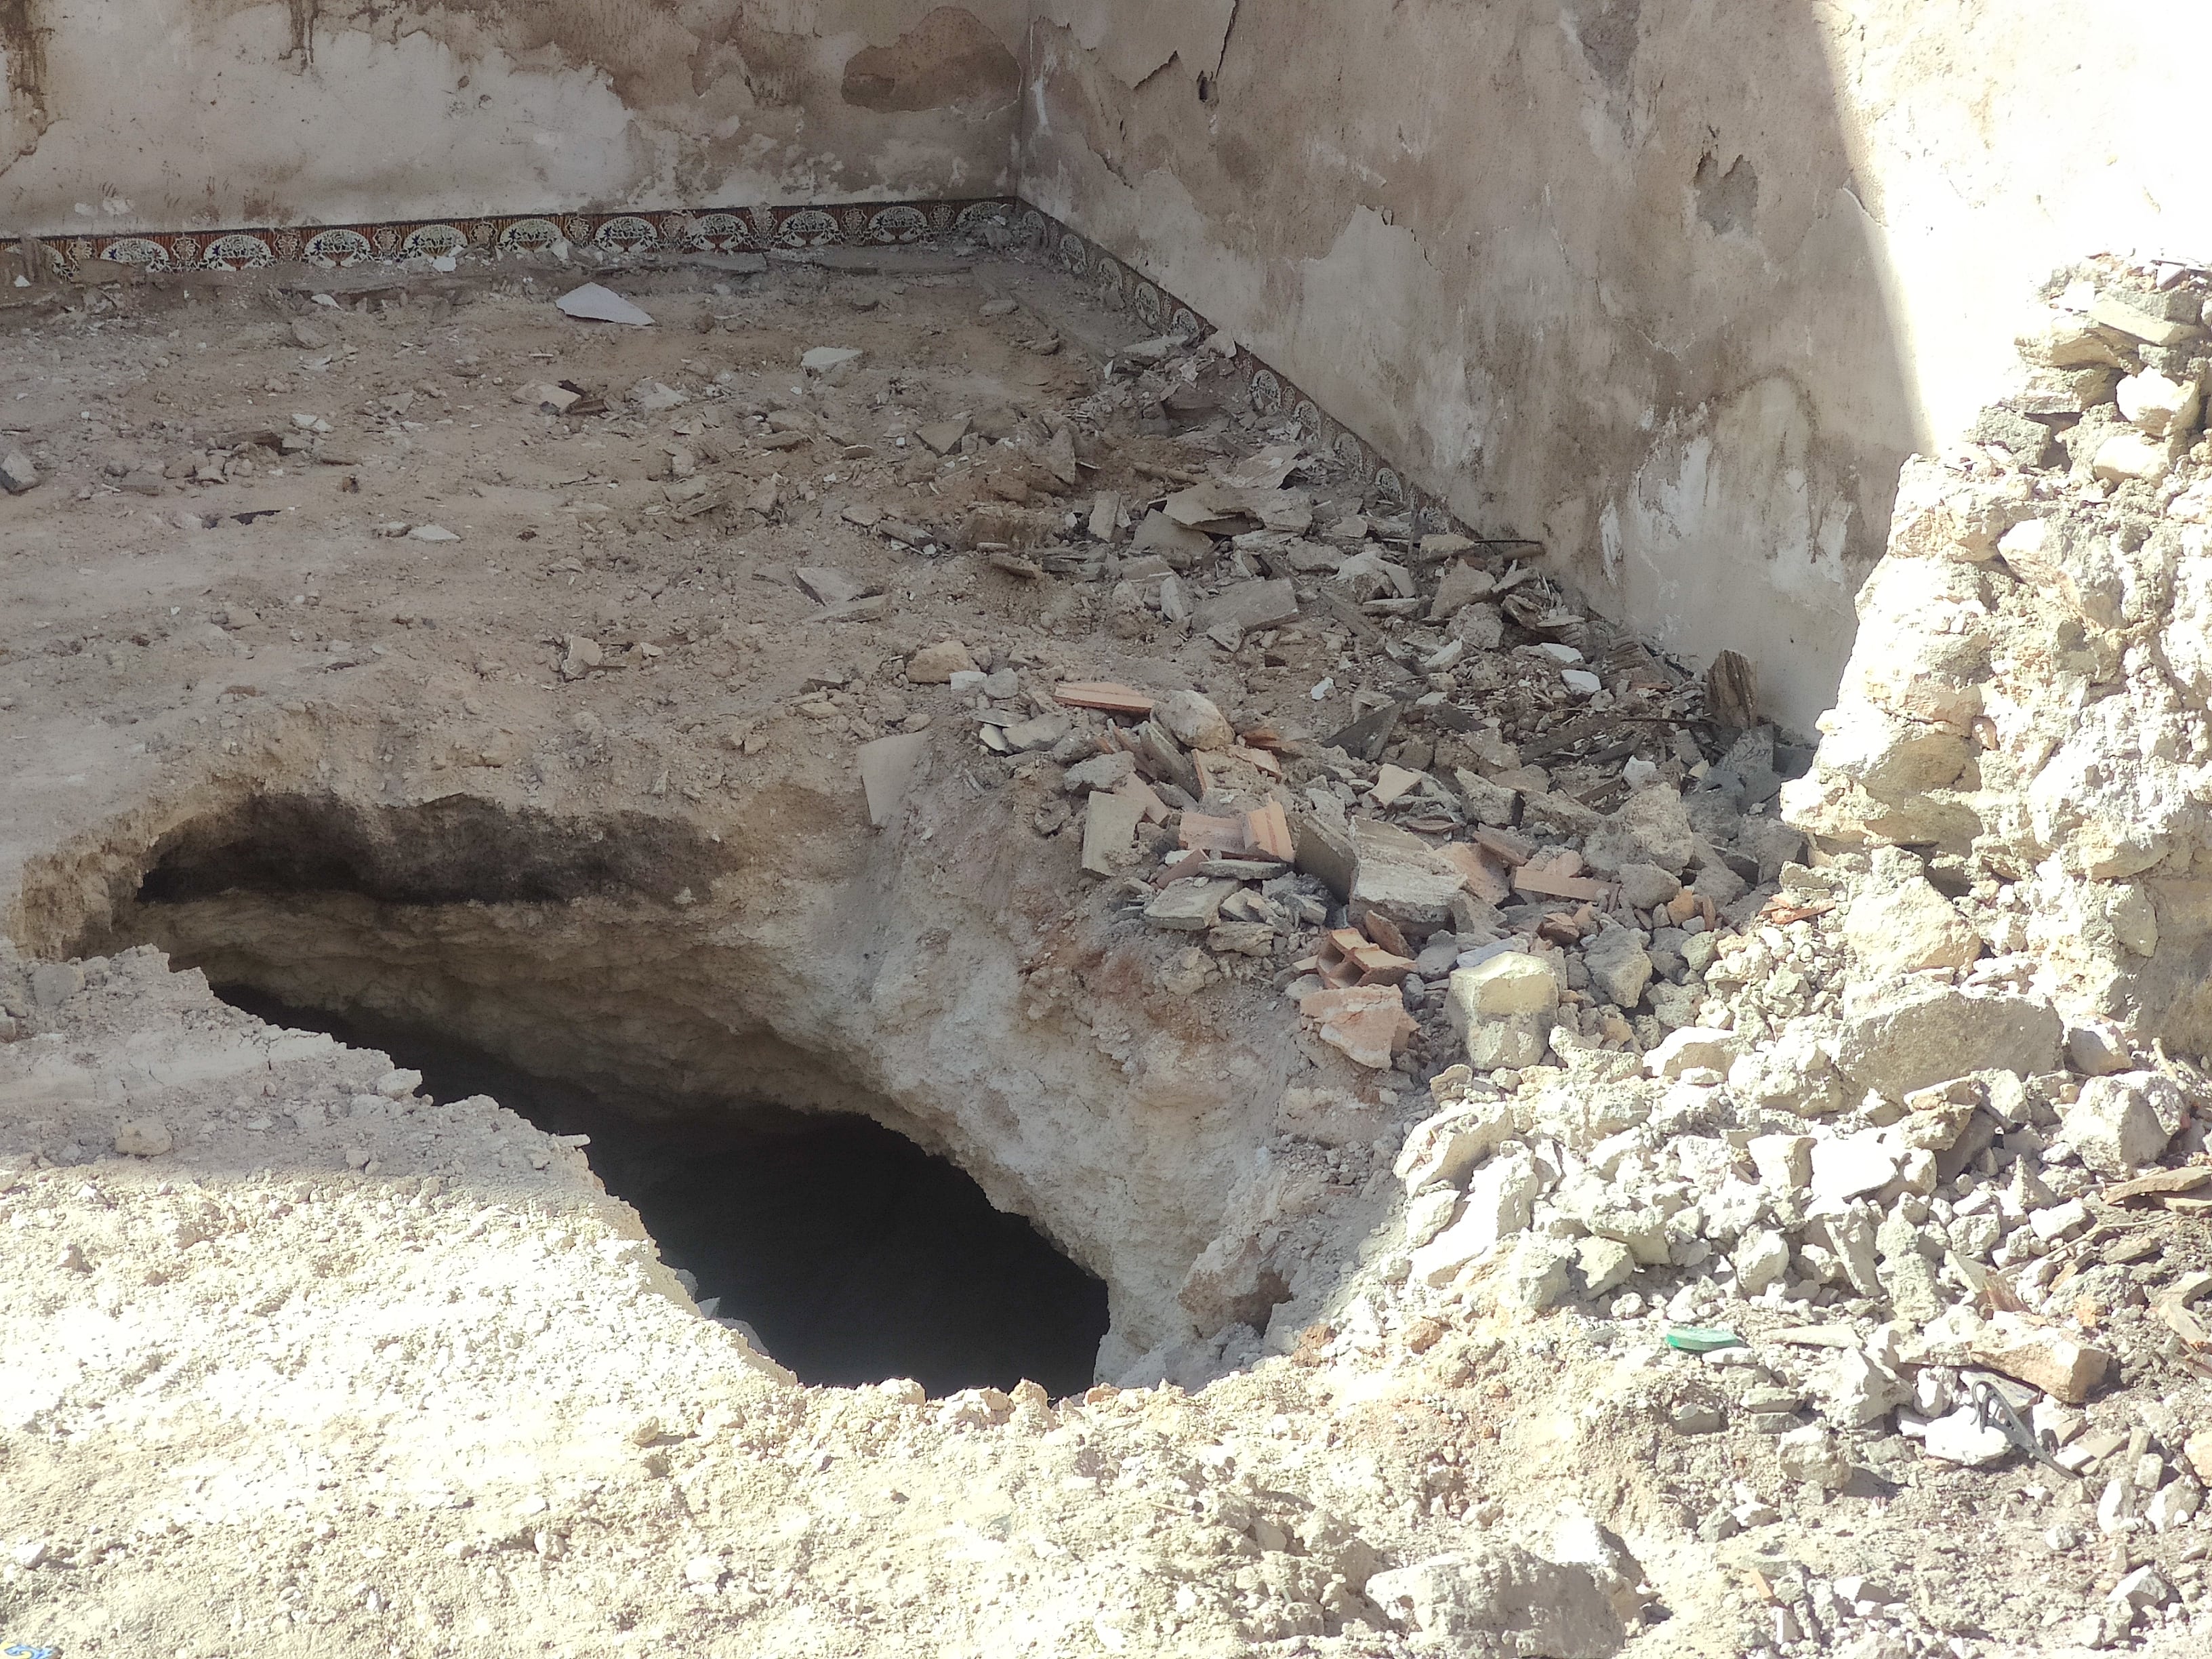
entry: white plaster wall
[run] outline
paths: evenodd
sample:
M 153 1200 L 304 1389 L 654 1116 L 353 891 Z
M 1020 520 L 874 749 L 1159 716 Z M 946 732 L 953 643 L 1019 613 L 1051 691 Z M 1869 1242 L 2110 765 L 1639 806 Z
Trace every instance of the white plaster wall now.
M 42 234 L 455 216 L 489 213 L 988 195 L 1009 190 L 1026 0 L 977 0 L 947 8 L 923 0 L 536 0 L 532 5 L 284 0 L 1 0 L 0 231 Z M 887 109 L 854 103 L 844 82 L 848 65 L 871 48 L 887 50 L 893 75 L 912 72 Z
M 2212 252 L 2212 173 L 2192 137 L 2212 8 L 2165 0 L 1407 0 L 1349 8 L 1320 0 L 1239 0 L 1212 35 L 1181 23 L 1103 47 L 1086 0 L 1037 0 L 1021 155 L 1024 193 L 1221 321 L 1478 527 L 1539 536 L 1591 599 L 1698 659 L 1730 647 L 1753 659 L 1770 711 L 1802 729 L 1830 702 L 1854 634 L 1850 595 L 1881 550 L 1898 465 L 1907 453 L 1955 439 L 2013 373 L 2014 319 L 2051 270 L 2098 249 Z

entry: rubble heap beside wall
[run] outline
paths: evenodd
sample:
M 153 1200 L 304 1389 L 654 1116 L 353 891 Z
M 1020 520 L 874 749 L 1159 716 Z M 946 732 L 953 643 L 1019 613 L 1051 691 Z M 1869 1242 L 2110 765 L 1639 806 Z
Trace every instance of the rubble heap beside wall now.
M 2211 286 L 2202 271 L 2104 261 L 2057 278 L 2023 325 L 2020 388 L 1979 416 L 1972 443 L 1906 465 L 1888 552 L 1859 594 L 1859 639 L 1812 774 L 1784 793 L 1791 820 L 1832 847 L 1911 847 L 1957 888 L 1988 899 L 1984 933 L 2063 1005 L 2120 1019 L 2193 1055 L 2212 1049 L 2212 446 L 2202 434 L 2202 392 L 2212 360 L 2205 325 Z
M 2163 125 L 2160 112 L 2189 106 L 2212 14 L 2069 0 L 1723 3 L 1662 8 L 1632 0 L 1411 0 L 1387 8 L 1270 0 L 1119 15 L 1109 39 L 1087 0 L 1037 0 L 1021 167 L 1023 194 L 1232 331 L 1480 532 L 1540 537 L 1594 602 L 1699 660 L 1729 647 L 1754 659 L 1769 711 L 1803 728 L 1832 701 L 1852 636 L 1851 593 L 1881 553 L 1899 463 L 1962 434 L 2009 355 L 2013 303 L 2075 250 L 2153 248 L 2196 234 L 2212 180 Z

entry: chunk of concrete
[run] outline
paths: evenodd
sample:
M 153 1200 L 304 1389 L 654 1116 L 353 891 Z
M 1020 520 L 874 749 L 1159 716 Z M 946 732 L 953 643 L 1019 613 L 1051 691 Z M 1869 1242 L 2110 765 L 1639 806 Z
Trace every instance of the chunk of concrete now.
M 1938 968 L 1960 968 L 1972 962 L 1981 951 L 1979 935 L 1951 903 L 1927 881 L 1916 860 L 1888 848 L 1875 854 L 1875 880 L 1845 908 L 1842 920 L 1844 941 L 1870 974 L 1887 976 Z
M 1350 915 L 1355 924 L 1377 912 L 1409 936 L 1420 940 L 1453 923 L 1452 900 L 1462 889 L 1465 878 L 1413 834 L 1376 820 L 1355 819 L 1351 827 L 1356 865 L 1348 902 Z
M 1815 1199 L 1838 1201 L 1881 1189 L 1898 1176 L 1899 1159 L 1893 1149 L 1875 1132 L 1817 1139 L 1811 1150 L 1811 1189 Z
M 2160 1158 L 2187 1120 L 2187 1104 L 2179 1087 L 2171 1079 L 2155 1073 L 2137 1071 L 2091 1078 L 2082 1085 L 2078 1099 L 2062 1112 L 2063 1134 L 2091 1170 L 2111 1177 L 2124 1177 Z
M 2027 1077 L 2057 1070 L 2063 1024 L 2052 1008 L 2024 997 L 1903 981 L 1884 986 L 1863 999 L 1850 999 L 1837 1046 L 1838 1068 L 1856 1085 L 1897 1101 L 1919 1089 L 1981 1071 L 2007 1071 Z
M 1974 1363 L 2026 1383 L 2071 1405 L 2083 1404 L 2102 1381 L 2112 1361 L 2106 1351 L 2073 1340 L 2055 1328 L 2029 1324 L 2017 1315 L 2002 1312 L 1978 1331 L 1969 1344 L 1969 1355 Z
M 161 1119 L 149 1117 L 126 1121 L 118 1127 L 114 1138 L 115 1151 L 122 1155 L 147 1158 L 160 1156 L 171 1152 L 173 1144 L 171 1133 Z
M 1423 1283 L 1439 1286 L 1449 1282 L 1461 1268 L 1487 1255 L 1503 1241 L 1518 1235 L 1531 1224 L 1534 1200 L 1543 1188 L 1533 1158 L 1524 1152 L 1498 1158 L 1469 1177 L 1465 1201 L 1453 1223 L 1428 1244 L 1412 1253 L 1410 1272 Z
M 872 825 L 880 830 L 894 822 L 921 763 L 928 750 L 928 739 L 924 732 L 886 736 L 860 746 L 857 757 Z
M 1133 848 L 1134 834 L 1144 811 L 1141 799 L 1133 793 L 1095 792 L 1090 795 L 1085 821 L 1081 860 L 1084 871 L 1103 876 L 1115 875 Z
M 1157 700 L 1153 715 L 1176 741 L 1188 749 L 1216 751 L 1228 750 L 1235 743 L 1235 732 L 1218 705 L 1198 690 L 1182 690 L 1168 692 Z
M 2178 381 L 2154 368 L 2121 380 L 2117 390 L 2117 402 L 2124 418 L 2152 438 L 2164 439 L 2172 433 L 2187 433 L 2194 429 L 2201 404 L 2202 390 L 2197 380 Z
M 825 375 L 857 363 L 865 355 L 860 349 L 826 347 L 811 348 L 801 356 L 801 368 L 806 373 Z
M 1225 624 L 1244 633 L 1291 620 L 1299 613 L 1293 584 L 1287 579 L 1249 580 L 1234 585 L 1194 607 L 1192 617 L 1193 629 L 1205 635 Z
M 956 672 L 977 672 L 977 665 L 963 643 L 957 640 L 949 640 L 917 650 L 908 660 L 905 672 L 909 683 L 949 684 Z
M 0 487 L 13 495 L 25 493 L 40 483 L 40 476 L 29 459 L 19 451 L 10 451 L 0 457 Z
M 1715 1029 L 1686 1027 L 1674 1031 L 1644 1055 L 1645 1070 L 1654 1077 L 1674 1079 L 1693 1068 L 1727 1073 L 1735 1057 L 1736 1039 L 1732 1032 Z
M 1627 927 L 1607 927 L 1583 948 L 1583 959 L 1594 988 L 1615 1006 L 1625 1010 L 1637 1006 L 1656 970 L 1637 932 Z
M 1218 922 L 1221 902 L 1240 885 L 1231 881 L 1191 878 L 1174 881 L 1147 904 L 1144 913 L 1147 923 L 1169 931 L 1204 932 Z
M 1454 1030 L 1463 1036 L 1482 1021 L 1515 1016 L 1550 1013 L 1559 1006 L 1559 983 L 1549 964 L 1539 957 L 1509 951 L 1471 968 L 1458 969 L 1450 975 L 1446 1006 L 1447 1016 Z
M 1620 1651 L 1625 1638 L 1622 1620 L 1588 1568 L 1551 1563 L 1512 1543 L 1484 1543 L 1370 1577 L 1364 1594 L 1397 1628 L 1427 1638 L 1437 1650 L 1480 1659 L 1607 1659 Z
M 1439 1182 L 1456 1187 L 1476 1165 L 1517 1133 L 1510 1105 L 1502 1101 L 1458 1106 L 1425 1121 L 1410 1132 L 1395 1162 L 1393 1172 L 1412 1194 Z

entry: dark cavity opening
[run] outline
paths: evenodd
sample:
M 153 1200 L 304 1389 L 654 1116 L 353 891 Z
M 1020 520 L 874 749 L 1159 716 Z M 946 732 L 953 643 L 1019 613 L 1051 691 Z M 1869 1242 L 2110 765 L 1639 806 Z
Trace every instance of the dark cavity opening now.
M 423 1091 L 442 1103 L 485 1093 L 550 1133 L 591 1135 L 587 1156 L 602 1182 L 638 1211 L 668 1263 L 696 1276 L 701 1299 L 720 1297 L 716 1316 L 743 1320 L 770 1355 L 812 1385 L 854 1386 L 905 1376 L 937 1395 L 1033 1379 L 1058 1397 L 1087 1389 L 1109 1320 L 1106 1285 L 1059 1254 L 1025 1218 L 998 1211 L 964 1172 L 864 1116 L 802 1113 L 760 1103 L 675 1119 L 641 1119 L 591 1090 L 532 1076 L 466 1042 L 386 1021 L 291 1006 L 248 986 L 216 986 L 222 1000 L 272 1024 L 325 1032 L 352 1046 L 380 1049 L 424 1075 Z
M 571 818 L 460 795 L 416 806 L 368 806 L 316 794 L 267 794 L 179 828 L 155 847 L 137 890 L 87 925 L 76 949 L 88 955 L 145 941 L 208 973 L 218 997 L 265 1020 L 388 1053 L 441 1103 L 486 1093 L 550 1133 L 590 1135 L 588 1158 L 606 1188 L 636 1208 L 668 1262 L 696 1276 L 699 1297 L 751 1327 L 765 1351 L 809 1383 L 847 1386 L 911 1376 L 935 1395 L 1031 1379 L 1060 1396 L 1088 1388 L 1109 1320 L 1106 1285 L 1062 1255 L 1026 1218 L 997 1211 L 968 1174 L 874 1121 L 865 1091 L 833 1055 L 810 1055 L 740 1035 L 745 1022 L 685 997 L 665 997 L 649 1023 L 636 1017 L 653 976 L 640 975 L 636 935 L 744 863 L 748 851 L 649 812 Z M 594 929 L 611 932 L 606 972 L 592 970 Z M 685 983 L 684 968 L 667 960 L 659 985 Z

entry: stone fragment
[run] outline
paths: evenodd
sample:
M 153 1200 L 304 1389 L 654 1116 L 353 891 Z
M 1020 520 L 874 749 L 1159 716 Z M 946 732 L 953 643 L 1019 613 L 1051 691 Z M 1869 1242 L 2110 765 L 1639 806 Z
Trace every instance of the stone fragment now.
M 1672 1032 L 1644 1056 L 1644 1067 L 1651 1076 L 1673 1079 L 1687 1071 L 1699 1069 L 1727 1073 L 1733 1061 L 1736 1041 L 1732 1032 L 1714 1029 L 1686 1026 Z
M 118 1153 L 128 1156 L 151 1158 L 167 1153 L 173 1148 L 173 1137 L 161 1119 L 149 1117 L 125 1122 L 118 1126 L 114 1137 L 114 1146 Z
M 1235 744 L 1235 733 L 1217 704 L 1198 691 L 1186 690 L 1168 692 L 1158 699 L 1153 716 L 1184 748 L 1211 751 L 1226 750 Z
M 802 369 L 810 374 L 826 375 L 859 362 L 865 354 L 860 349 L 823 347 L 811 348 L 803 354 L 800 362 Z
M 1486 1019 L 1547 1013 L 1558 1007 L 1559 984 L 1550 966 L 1543 959 L 1509 950 L 1474 967 L 1455 970 L 1450 978 L 1446 1003 L 1447 1015 L 1454 1030 L 1464 1036 L 1475 1024 Z
M 1853 1082 L 1896 1101 L 1920 1089 L 1974 1072 L 2006 1071 L 2028 1077 L 2057 1070 L 2063 1024 L 2053 1009 L 2024 997 L 1920 984 L 1907 979 L 1879 988 L 1856 1007 L 1847 1000 L 1846 1018 L 1836 1047 L 1838 1068 Z
M 2091 1078 L 2082 1085 L 2078 1099 L 2061 1113 L 2063 1134 L 2089 1168 L 2109 1177 L 2124 1178 L 2160 1158 L 2186 1121 L 2188 1108 L 2178 1085 L 2159 1073 L 2137 1070 Z
M 1812 1152 L 1814 1141 L 1811 1136 L 1772 1133 L 1752 1138 L 1747 1148 L 1763 1183 L 1773 1190 L 1786 1194 L 1802 1190 L 1809 1187 L 1812 1177 Z
M 1413 940 L 1421 940 L 1453 923 L 1452 902 L 1465 884 L 1462 874 L 1437 857 L 1417 836 L 1376 820 L 1359 818 L 1351 824 L 1355 866 L 1347 908 L 1355 925 L 1378 913 Z M 1302 837 L 1299 845 L 1303 868 L 1304 844 Z
M 2129 1070 L 2132 1062 L 2130 1048 L 2124 1033 L 2116 1026 L 2104 1021 L 2087 1020 L 2068 1028 L 2065 1039 L 2067 1063 L 2071 1069 L 2087 1078 L 2098 1078 Z
M 1594 988 L 1616 1006 L 1625 1009 L 1635 1007 L 1655 974 L 1655 967 L 1637 932 L 1627 927 L 1607 927 L 1583 948 L 1583 959 Z
M 2128 421 L 2150 437 L 2163 439 L 2173 433 L 2187 433 L 2194 429 L 2201 403 L 2201 388 L 2197 381 L 2178 381 L 2154 368 L 2121 380 L 2117 394 L 2120 411 Z
M 875 739 L 859 747 L 857 758 L 872 826 L 881 830 L 894 822 L 923 758 L 928 753 L 928 740 L 926 733 L 902 733 Z
M 1132 541 L 1132 551 L 1139 554 L 1157 554 L 1173 567 L 1188 569 L 1199 560 L 1212 557 L 1213 542 L 1204 532 L 1178 524 L 1158 510 L 1152 510 L 1139 522 Z
M 1791 1255 L 1787 1239 L 1780 1232 L 1764 1229 L 1755 1229 L 1741 1236 L 1734 1255 L 1737 1289 L 1744 1295 L 1753 1297 L 1785 1278 Z
M 957 640 L 948 640 L 915 652 L 906 665 L 906 678 L 913 684 L 949 684 L 955 672 L 977 672 L 977 666 L 965 645 Z
M 1542 1188 L 1533 1159 L 1525 1152 L 1497 1158 L 1469 1178 L 1466 1197 L 1453 1224 L 1428 1244 L 1412 1253 L 1410 1272 L 1421 1282 L 1437 1286 L 1449 1282 L 1464 1266 L 1485 1257 L 1504 1240 L 1524 1231 L 1533 1218 L 1533 1204 Z
M 1645 1572 L 1619 1534 L 1585 1515 L 1570 1514 L 1563 1516 L 1552 1532 L 1550 1558 L 1563 1565 L 1579 1566 L 1588 1571 L 1624 1624 L 1635 1620 L 1651 1597 L 1645 1586 Z
M 2096 300 L 2087 313 L 2090 322 L 2118 331 L 2153 345 L 2171 347 L 2192 338 L 2199 331 L 2190 325 L 2153 316 L 2113 295 L 2103 295 Z
M 76 963 L 37 963 L 33 965 L 28 975 L 28 988 L 32 1006 L 44 1012 L 58 1009 L 85 987 L 82 968 Z
M 1513 1543 L 1484 1543 L 1370 1577 L 1364 1594 L 1397 1628 L 1430 1638 L 1439 1649 L 1472 1659 L 1608 1659 L 1622 1647 L 1624 1633 L 1621 1620 L 1589 1570 L 1547 1562 Z
M 1808 1382 L 1820 1400 L 1823 1413 L 1839 1427 L 1854 1430 L 1874 1423 L 1911 1398 L 1911 1391 L 1897 1376 L 1862 1352 L 1851 1351 L 1840 1353 L 1813 1374 Z
M 1672 787 L 1661 783 L 1637 792 L 1587 838 L 1583 849 L 1584 865 L 1599 874 L 1609 876 L 1632 864 L 1648 865 L 1669 872 L 1680 872 L 1691 862 L 1698 841 L 1680 794 Z
M 1146 905 L 1144 917 L 1150 925 L 1170 931 L 1204 932 L 1216 925 L 1222 902 L 1238 889 L 1239 883 L 1188 877 L 1172 882 Z
M 1437 1182 L 1457 1187 L 1474 1167 L 1516 1133 L 1512 1109 L 1504 1102 L 1486 1102 L 1450 1108 L 1423 1121 L 1409 1133 L 1394 1163 L 1393 1172 L 1412 1194 Z
M 9 451 L 0 456 L 0 488 L 13 495 L 20 495 L 35 487 L 41 477 L 30 459 L 20 451 Z
M 1623 865 L 1617 874 L 1624 901 L 1638 910 L 1649 911 L 1668 902 L 1681 891 L 1681 884 L 1676 876 L 1652 864 L 1637 862 Z
M 1569 1262 L 1576 1257 L 1573 1249 L 1559 1241 L 1523 1235 L 1515 1244 L 1498 1274 L 1498 1299 L 1500 1306 L 1526 1314 L 1536 1314 L 1558 1304 L 1571 1292 Z
M 1404 1224 L 1404 1244 L 1408 1250 L 1418 1249 L 1435 1238 L 1449 1222 L 1462 1200 L 1459 1192 L 1452 1187 L 1440 1187 L 1413 1198 L 1408 1205 Z
M 1632 1277 L 1638 1265 L 1635 1255 L 1626 1245 L 1616 1240 L 1592 1235 L 1577 1243 L 1577 1264 L 1585 1297 L 1595 1297 L 1619 1287 Z
M 1224 625 L 1244 633 L 1293 620 L 1299 614 L 1293 585 L 1288 579 L 1255 580 L 1233 585 L 1194 608 L 1191 624 L 1196 633 L 1207 634 Z
M 970 417 L 964 416 L 926 424 L 917 428 L 913 435 L 922 446 L 940 457 L 951 454 L 968 434 L 971 425 Z
M 1782 1473 L 1790 1478 L 1817 1486 L 1827 1492 L 1840 1491 L 1850 1480 L 1852 1465 L 1831 1429 L 1815 1423 L 1782 1434 L 1775 1446 Z
M 1378 1071 L 1388 1071 L 1417 1026 L 1405 1008 L 1401 990 L 1395 985 L 1320 991 L 1302 998 L 1299 1004 L 1301 1015 L 1316 1022 L 1316 1036 L 1362 1066 Z
M 2144 1506 L 2143 1517 L 2155 1533 L 2162 1534 L 2193 1518 L 2203 1504 L 2203 1487 L 2185 1474 L 2160 1488 Z
M 1874 878 L 1845 908 L 1842 920 L 1844 939 L 1870 975 L 1890 976 L 1929 969 L 1965 967 L 1980 953 L 1981 941 L 1975 930 L 1926 879 L 1917 861 L 1892 849 L 1879 849 L 1875 859 Z
M 1449 619 L 1471 603 L 1488 597 L 1495 589 L 1495 580 L 1487 573 L 1464 562 L 1455 562 L 1440 578 L 1429 613 L 1429 620 L 1437 622 Z
M 2017 1315 L 2002 1312 L 1978 1332 L 1968 1346 L 1972 1362 L 2026 1383 L 2071 1405 L 2082 1404 L 2101 1382 L 2112 1361 L 2106 1351 L 2074 1340 L 2052 1328 L 2028 1324 Z
M 1811 1190 L 1815 1200 L 1838 1202 L 1883 1188 L 1898 1176 L 1899 1159 L 1889 1144 L 1877 1133 L 1869 1132 L 1850 1135 L 1826 1137 L 1815 1140 L 1811 1150 Z
M 599 283 L 586 283 L 560 296 L 556 302 L 557 308 L 571 319 L 599 321 L 633 326 L 651 326 L 653 320 L 648 313 L 631 301 Z
M 2184 1443 L 2182 1454 L 2200 1481 L 2212 1485 L 2212 1427 L 2193 1432 Z
M 2156 483 L 2171 471 L 2172 456 L 2166 442 L 2132 432 L 2123 432 L 2108 438 L 2098 448 L 2090 464 L 2093 475 L 2101 482 L 2116 484 L 2141 480 Z
M 1061 787 L 1064 793 L 1073 793 L 1114 790 L 1134 776 L 1135 757 L 1126 751 L 1120 750 L 1094 756 L 1069 767 L 1062 775 Z

